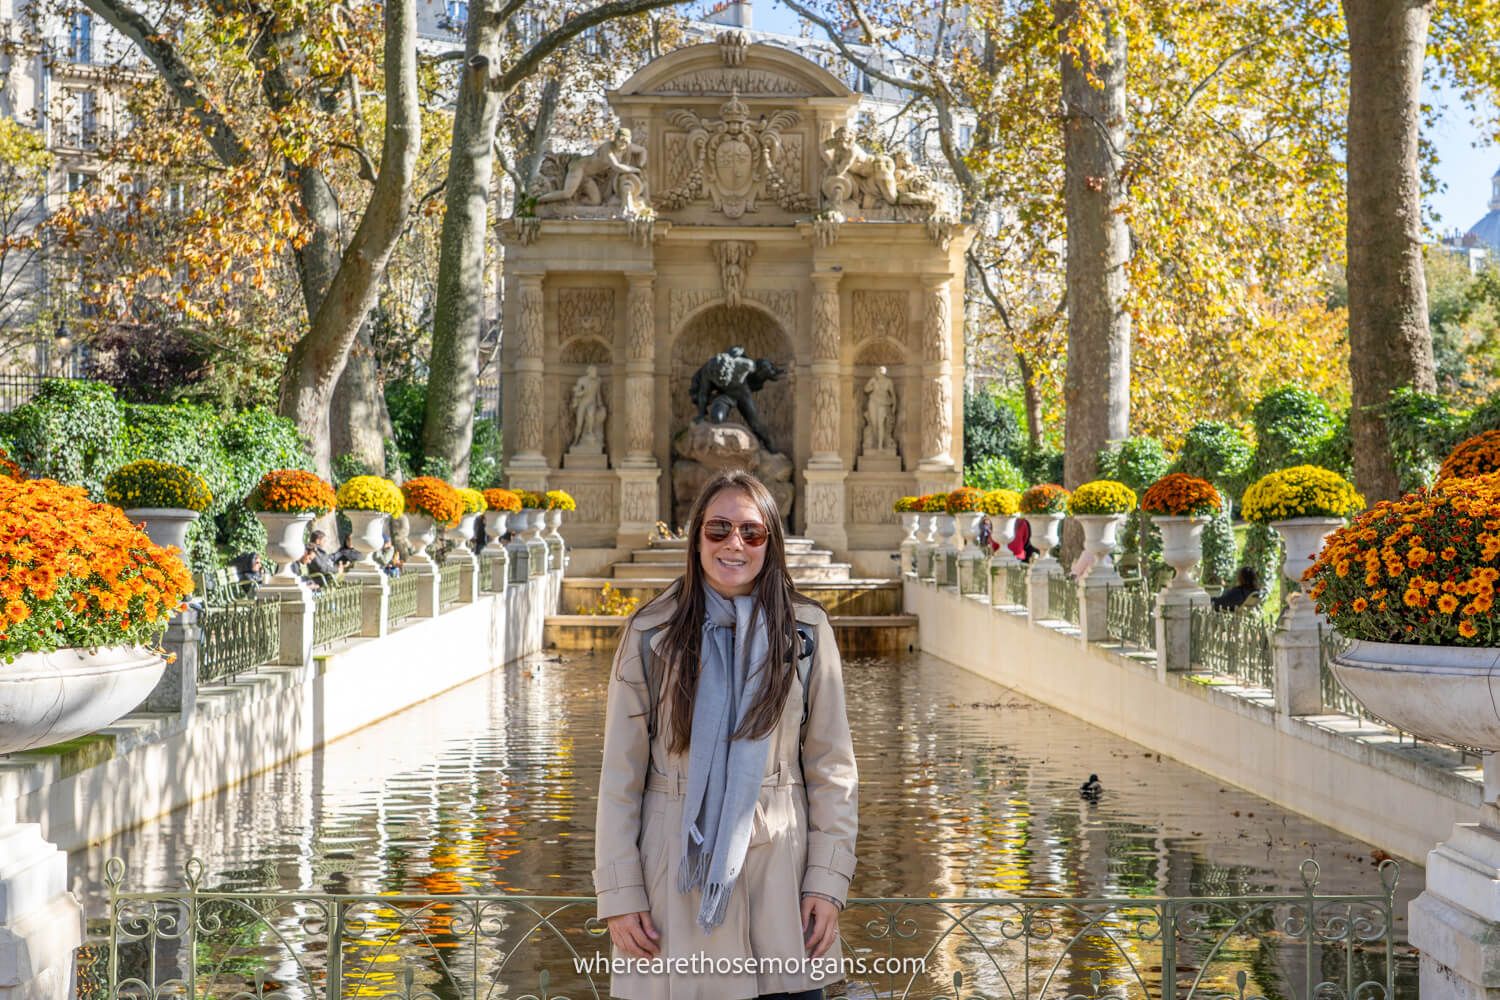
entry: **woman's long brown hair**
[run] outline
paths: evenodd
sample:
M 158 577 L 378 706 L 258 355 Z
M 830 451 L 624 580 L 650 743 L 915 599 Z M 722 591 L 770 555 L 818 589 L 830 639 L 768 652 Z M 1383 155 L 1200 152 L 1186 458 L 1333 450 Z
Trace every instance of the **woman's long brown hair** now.
M 676 607 L 667 622 L 661 646 L 664 676 L 671 679 L 670 689 L 662 694 L 670 709 L 672 724 L 668 753 L 685 753 L 689 747 L 695 692 L 700 670 L 701 636 L 707 607 L 702 589 L 707 585 L 701 565 L 701 536 L 708 506 L 720 492 L 737 489 L 751 498 L 768 530 L 764 564 L 752 591 L 758 605 L 752 627 L 763 614 L 769 642 L 767 682 L 732 738 L 760 739 L 774 729 L 784 708 L 799 652 L 794 605 L 816 603 L 795 592 L 786 559 L 786 547 L 781 517 L 771 493 L 758 478 L 739 469 L 718 473 L 704 486 L 691 509 L 687 539 L 687 565 L 683 578 L 650 602 L 676 597 Z

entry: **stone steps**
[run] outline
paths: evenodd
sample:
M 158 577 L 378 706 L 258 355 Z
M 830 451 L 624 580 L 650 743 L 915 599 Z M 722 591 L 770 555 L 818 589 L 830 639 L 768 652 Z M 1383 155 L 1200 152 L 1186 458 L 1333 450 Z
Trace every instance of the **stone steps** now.
M 879 616 L 900 614 L 902 598 L 901 582 L 892 580 L 851 580 L 838 582 L 815 582 L 799 584 L 798 591 L 822 604 L 832 614 L 850 616 Z M 559 599 L 559 612 L 566 615 L 579 614 L 583 608 L 598 606 L 604 585 L 608 584 L 624 596 L 637 598 L 643 605 L 670 584 L 671 580 L 622 580 L 604 577 L 580 577 L 563 579 Z
M 680 572 L 686 557 L 685 551 L 659 550 L 637 550 L 632 555 L 629 565 L 645 565 L 673 567 L 675 572 Z M 804 552 L 789 552 L 786 557 L 789 567 L 807 566 L 828 565 L 832 563 L 832 553 L 826 550 L 815 550 Z
M 830 617 L 842 657 L 891 655 L 912 651 L 917 647 L 918 619 L 912 615 L 834 616 Z M 544 645 L 547 649 L 576 652 L 594 651 L 613 652 L 617 646 L 622 626 L 626 620 L 625 616 L 555 615 L 547 617 L 544 630 Z
M 671 580 L 681 575 L 684 566 L 680 565 L 620 562 L 613 565 L 612 570 L 614 580 L 640 581 L 645 580 Z M 828 563 L 819 565 L 791 567 L 794 582 L 798 584 L 817 582 L 841 582 L 850 580 L 851 566 L 846 563 Z

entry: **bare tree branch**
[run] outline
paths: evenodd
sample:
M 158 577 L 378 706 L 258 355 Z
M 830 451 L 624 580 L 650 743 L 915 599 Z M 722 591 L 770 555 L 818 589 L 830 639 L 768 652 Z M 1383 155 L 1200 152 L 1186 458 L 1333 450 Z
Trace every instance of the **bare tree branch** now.
M 535 72 L 545 58 L 573 38 L 590 28 L 617 18 L 633 15 L 678 4 L 684 0 L 612 0 L 573 17 L 543 36 L 513 63 L 490 82 L 491 89 L 505 94 Z M 521 0 L 510 0 L 510 6 L 520 5 Z

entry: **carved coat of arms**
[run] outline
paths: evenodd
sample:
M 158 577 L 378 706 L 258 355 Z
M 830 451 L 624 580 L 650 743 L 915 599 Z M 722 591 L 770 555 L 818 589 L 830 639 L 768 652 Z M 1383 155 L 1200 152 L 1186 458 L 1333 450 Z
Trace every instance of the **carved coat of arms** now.
M 690 110 L 678 109 L 667 113 L 667 120 L 687 133 L 687 151 L 691 168 L 685 180 L 659 198 L 664 208 L 679 209 L 693 199 L 707 196 L 713 208 L 733 220 L 757 209 L 757 200 L 769 196 L 788 211 L 807 211 L 811 199 L 793 192 L 797 185 L 784 176 L 787 158 L 781 131 L 796 125 L 800 119 L 796 112 L 784 109 L 751 123 L 748 110 L 735 93 L 720 109 L 720 119 L 705 119 Z

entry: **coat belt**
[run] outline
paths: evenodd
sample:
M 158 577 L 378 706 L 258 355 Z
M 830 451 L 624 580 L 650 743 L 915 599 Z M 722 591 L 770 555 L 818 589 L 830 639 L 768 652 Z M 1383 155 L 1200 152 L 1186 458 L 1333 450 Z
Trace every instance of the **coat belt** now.
M 660 774 L 653 770 L 649 775 L 646 785 L 647 790 L 667 793 L 672 798 L 682 798 L 685 794 L 687 783 L 687 775 L 682 773 Z M 797 768 L 784 761 L 779 761 L 776 772 L 765 777 L 761 787 L 768 787 L 797 784 L 801 784 L 801 777 L 797 772 Z

